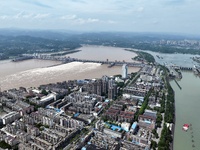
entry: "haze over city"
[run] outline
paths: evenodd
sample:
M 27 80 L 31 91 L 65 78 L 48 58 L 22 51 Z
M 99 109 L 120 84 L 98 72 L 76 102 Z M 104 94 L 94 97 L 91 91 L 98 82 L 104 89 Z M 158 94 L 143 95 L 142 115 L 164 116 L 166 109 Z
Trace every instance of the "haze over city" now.
M 200 25 L 199 19 L 200 9 L 199 11 L 200 1 L 196 0 L 150 0 L 152 1 L 144 0 L 99 0 L 55 0 L 57 1 L 49 0 L 15 0 L 3 1 L 1 0 L 0 7 L 0 28 L 9 28 L 32 29 L 48 29 L 82 31 L 119 31 L 142 32 L 155 32 L 176 33 L 199 34 L 198 28 Z
M 193 0 L 71 0 L 0 0 L 0 149 L 27 150 L 150 150 L 197 150 L 200 146 L 199 108 L 200 62 L 200 32 L 199 27 L 200 1 Z

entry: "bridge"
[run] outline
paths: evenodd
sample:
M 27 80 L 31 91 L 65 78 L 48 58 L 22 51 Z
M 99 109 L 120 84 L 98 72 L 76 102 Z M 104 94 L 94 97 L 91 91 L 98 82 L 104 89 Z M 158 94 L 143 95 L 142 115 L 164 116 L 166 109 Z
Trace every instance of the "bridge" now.
M 81 62 L 85 63 L 87 62 L 94 63 L 98 63 L 110 65 L 107 67 L 118 66 L 123 66 L 121 65 L 126 64 L 130 67 L 143 67 L 146 65 L 142 63 L 129 62 L 121 61 L 114 60 L 116 61 L 110 61 L 107 59 L 106 61 L 98 60 L 97 60 L 81 59 L 68 57 L 62 56 L 56 56 L 45 55 L 41 55 L 33 57 L 36 59 L 50 60 L 61 61 L 64 63 L 77 62 Z

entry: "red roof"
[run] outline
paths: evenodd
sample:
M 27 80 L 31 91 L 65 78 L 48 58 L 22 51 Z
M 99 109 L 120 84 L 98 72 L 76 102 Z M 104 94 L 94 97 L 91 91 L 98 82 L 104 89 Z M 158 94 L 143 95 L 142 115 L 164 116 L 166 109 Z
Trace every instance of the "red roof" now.
M 186 127 L 189 127 L 189 124 L 185 124 L 182 126 Z

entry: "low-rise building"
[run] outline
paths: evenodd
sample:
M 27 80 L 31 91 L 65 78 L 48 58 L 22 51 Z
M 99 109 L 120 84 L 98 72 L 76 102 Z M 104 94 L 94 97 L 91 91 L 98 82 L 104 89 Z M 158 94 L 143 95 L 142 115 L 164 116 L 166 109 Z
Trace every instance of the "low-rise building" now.
M 103 129 L 103 133 L 104 133 L 110 136 L 111 137 L 118 138 L 122 138 L 122 132 L 118 132 L 107 128 L 105 128 Z
M 20 116 L 19 112 L 18 112 L 12 111 L 14 112 L 11 112 L 7 114 L 3 117 L 2 116 L 2 120 L 3 124 L 7 124 L 11 123 L 16 120 L 20 118 Z
M 133 121 L 134 117 L 134 112 L 122 111 L 121 110 L 119 115 L 118 113 L 118 121 L 121 122 L 129 122 L 129 123 Z

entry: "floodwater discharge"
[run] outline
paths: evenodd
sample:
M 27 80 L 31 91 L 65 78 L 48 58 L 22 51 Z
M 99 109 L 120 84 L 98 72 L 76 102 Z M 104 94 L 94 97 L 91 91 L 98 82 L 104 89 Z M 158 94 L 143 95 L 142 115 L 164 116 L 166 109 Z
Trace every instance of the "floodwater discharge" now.
M 88 63 L 74 62 L 66 64 L 60 64 L 62 63 L 57 61 L 41 60 L 36 60 L 28 60 L 17 62 L 13 62 L 9 60 L 0 61 L 0 86 L 2 90 L 21 87 L 36 87 L 42 84 L 53 83 L 69 80 L 79 79 L 83 79 L 100 78 L 104 75 L 113 76 L 111 75 L 121 74 L 121 67 L 117 66 L 110 68 L 107 67 L 107 65 L 103 65 L 96 63 Z M 67 55 L 71 57 L 83 59 L 102 60 L 107 60 L 105 59 L 122 61 L 124 60 L 127 61 L 132 61 L 131 57 L 132 58 L 136 56 L 136 53 L 126 51 L 122 48 L 109 47 L 97 46 L 82 46 L 80 52 L 75 53 Z M 140 69 L 131 67 L 128 70 L 129 73 L 136 72 Z

